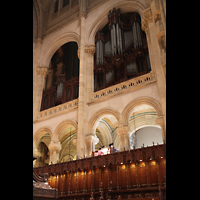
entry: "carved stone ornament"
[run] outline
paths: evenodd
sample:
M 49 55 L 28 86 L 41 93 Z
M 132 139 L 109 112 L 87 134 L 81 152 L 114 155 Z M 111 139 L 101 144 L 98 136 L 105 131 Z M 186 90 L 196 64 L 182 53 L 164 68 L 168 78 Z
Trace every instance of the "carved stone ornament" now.
M 95 44 L 86 44 L 85 47 L 85 52 L 93 56 L 96 50 Z
M 46 77 L 48 71 L 48 67 L 46 66 L 37 66 L 36 71 L 37 75 L 42 75 L 40 76 Z
M 149 30 L 148 29 L 148 23 L 152 22 L 152 11 L 150 6 L 149 8 L 148 8 L 143 11 L 143 15 L 144 17 L 141 23 L 142 27 L 141 27 L 143 31 Z
M 160 48 L 165 50 L 166 48 L 165 36 L 165 32 L 164 31 L 160 31 L 162 32 L 159 32 L 156 36 L 158 40 L 158 42 L 160 46 Z
M 153 15 L 154 21 L 157 22 L 161 17 L 161 13 L 159 9 L 157 10 L 153 13 Z

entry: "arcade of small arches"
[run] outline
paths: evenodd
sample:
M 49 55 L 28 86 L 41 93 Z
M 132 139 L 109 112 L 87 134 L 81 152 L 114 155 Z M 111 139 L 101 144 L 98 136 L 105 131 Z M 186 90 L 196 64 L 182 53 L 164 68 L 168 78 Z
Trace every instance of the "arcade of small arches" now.
M 89 122 L 92 126 L 93 136 L 92 135 L 93 140 L 88 141 L 93 144 L 88 144 L 87 139 L 88 136 L 86 135 L 85 143 L 84 156 L 87 157 L 92 157 L 92 152 L 97 151 L 102 147 L 109 147 L 109 144 L 113 143 L 114 148 L 120 151 L 127 150 L 135 148 L 140 148 L 144 145 L 145 146 L 152 146 L 154 142 L 154 144 L 163 144 L 163 134 L 160 126 L 156 123 L 156 119 L 160 117 L 157 110 L 153 105 L 143 103 L 134 105 L 133 103 L 127 106 L 124 111 L 120 114 L 118 111 L 110 109 L 103 109 L 96 113 L 91 118 Z M 54 132 L 51 131 L 50 128 L 45 127 L 41 128 L 34 133 L 33 140 L 33 148 L 34 155 L 37 155 L 38 159 L 34 163 L 35 167 L 48 165 L 51 164 L 65 162 L 78 159 L 77 150 L 76 152 L 77 142 L 77 122 L 72 120 L 65 120 L 56 127 Z M 121 127 L 121 117 L 127 118 L 127 126 Z M 126 113 L 126 117 L 122 115 Z

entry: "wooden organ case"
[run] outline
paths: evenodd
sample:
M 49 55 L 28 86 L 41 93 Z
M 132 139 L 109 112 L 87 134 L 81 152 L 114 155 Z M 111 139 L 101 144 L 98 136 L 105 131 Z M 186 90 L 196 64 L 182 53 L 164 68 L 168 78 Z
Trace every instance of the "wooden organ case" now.
M 108 23 L 101 31 L 97 32 L 95 37 L 96 51 L 94 58 L 94 87 L 95 91 L 103 89 L 135 77 L 142 75 L 151 71 L 150 61 L 149 56 L 147 44 L 146 36 L 145 32 L 141 30 L 141 19 L 139 14 L 135 12 L 131 13 L 127 13 L 121 14 L 119 9 L 112 8 L 114 9 L 110 10 L 108 16 Z
M 162 200 L 166 200 L 166 144 L 154 145 L 150 147 L 145 147 L 128 151 L 119 152 L 106 155 L 102 155 L 78 160 L 50 165 L 43 167 L 34 168 L 35 172 L 40 175 L 41 174 L 47 173 L 49 177 L 48 183 L 53 188 L 58 189 L 58 199 L 79 200 L 100 199 L 121 199 Z

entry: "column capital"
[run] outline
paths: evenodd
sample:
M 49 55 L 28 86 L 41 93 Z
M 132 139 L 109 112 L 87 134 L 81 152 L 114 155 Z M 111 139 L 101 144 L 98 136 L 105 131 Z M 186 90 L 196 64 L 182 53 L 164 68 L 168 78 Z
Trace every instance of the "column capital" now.
M 148 23 L 152 22 L 153 20 L 151 7 L 148 8 L 143 11 L 143 16 L 144 16 L 142 20 L 141 25 L 142 30 L 146 32 L 148 29 Z
M 96 51 L 96 47 L 95 44 L 86 44 L 85 47 L 85 52 L 93 56 Z
M 126 125 L 120 124 L 122 125 L 118 125 L 117 132 L 118 135 L 121 136 L 119 135 L 124 135 L 129 133 L 129 129 L 128 125 Z
M 91 135 L 89 135 L 85 137 L 85 141 L 88 142 L 94 142 L 92 143 L 97 144 L 99 142 L 99 138 L 96 138 L 98 137 Z
M 39 75 L 45 78 L 47 74 L 48 70 L 48 66 L 37 66 L 36 71 L 37 75 Z
M 51 141 L 48 147 L 50 151 L 53 150 L 55 150 L 60 151 L 61 149 L 61 143 L 58 141 L 59 142 Z

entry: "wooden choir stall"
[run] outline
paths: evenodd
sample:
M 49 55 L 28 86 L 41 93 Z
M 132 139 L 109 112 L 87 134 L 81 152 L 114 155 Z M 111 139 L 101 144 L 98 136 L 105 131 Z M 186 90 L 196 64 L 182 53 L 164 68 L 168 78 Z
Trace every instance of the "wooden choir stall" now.
M 103 199 L 107 200 L 118 199 L 129 199 L 152 200 L 166 200 L 166 144 L 154 145 L 150 147 L 144 147 L 127 151 L 111 153 L 106 155 L 101 155 L 93 157 L 81 159 L 74 161 L 66 162 L 50 165 L 43 167 L 34 168 L 34 170 L 37 175 L 48 174 L 48 184 L 53 188 L 58 189 L 58 199 L 67 200 L 92 200 Z

